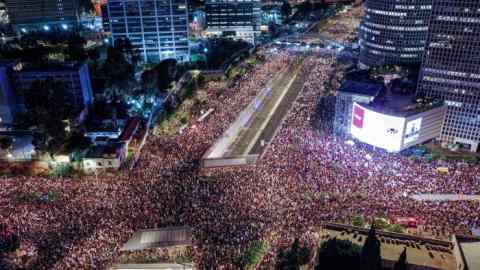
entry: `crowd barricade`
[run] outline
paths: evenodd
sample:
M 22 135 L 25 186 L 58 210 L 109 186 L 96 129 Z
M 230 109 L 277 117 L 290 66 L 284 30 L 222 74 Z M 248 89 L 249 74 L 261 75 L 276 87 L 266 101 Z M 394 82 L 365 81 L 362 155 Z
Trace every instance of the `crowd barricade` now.
M 202 159 L 202 167 L 205 168 L 226 167 L 235 166 L 241 166 L 254 165 L 258 159 L 258 155 L 244 155 L 242 156 L 236 156 L 228 157 L 216 158 Z

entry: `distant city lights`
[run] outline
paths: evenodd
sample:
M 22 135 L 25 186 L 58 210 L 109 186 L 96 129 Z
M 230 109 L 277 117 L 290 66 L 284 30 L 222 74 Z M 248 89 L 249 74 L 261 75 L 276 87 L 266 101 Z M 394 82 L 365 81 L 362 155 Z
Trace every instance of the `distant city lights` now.
M 68 29 L 68 25 L 66 24 L 62 24 L 61 26 L 63 30 L 67 30 Z
M 48 31 L 50 30 L 50 26 L 46 25 L 44 25 L 43 28 L 43 30 Z

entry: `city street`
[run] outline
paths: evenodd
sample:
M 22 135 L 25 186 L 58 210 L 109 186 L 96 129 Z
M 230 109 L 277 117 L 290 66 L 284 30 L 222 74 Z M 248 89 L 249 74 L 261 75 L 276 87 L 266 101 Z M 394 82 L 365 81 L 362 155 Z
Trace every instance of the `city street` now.
M 480 194 L 480 166 L 453 160 L 425 161 L 386 151 L 361 143 L 351 143 L 333 134 L 333 117 L 338 86 L 332 87 L 332 78 L 343 77 L 342 65 L 337 57 L 355 34 L 361 7 L 355 7 L 309 34 L 292 41 L 299 44 L 279 44 L 259 48 L 252 57 L 239 64 L 242 69 L 232 78 L 206 79 L 167 120 L 154 126 L 159 132 L 150 132 L 132 170 L 116 171 L 110 174 L 71 176 L 2 176 L 0 183 L 0 219 L 5 228 L 1 232 L 16 233 L 20 239 L 19 249 L 4 256 L 15 269 L 62 270 L 71 269 L 106 269 L 114 264 L 122 246 L 137 230 L 177 226 L 186 226 L 192 229 L 194 246 L 192 250 L 195 269 L 215 269 L 232 270 L 245 269 L 245 254 L 258 243 L 265 244 L 266 250 L 260 257 L 255 269 L 275 269 L 280 248 L 288 246 L 296 239 L 315 250 L 319 247 L 318 228 L 327 221 L 351 225 L 356 218 L 368 222 L 378 218 L 393 223 L 402 217 L 418 220 L 420 234 L 446 239 L 454 234 L 471 235 L 480 225 L 480 200 L 465 199 Z M 242 133 L 231 155 L 260 154 L 256 165 L 202 169 L 202 158 L 260 92 L 272 86 L 272 94 L 255 114 L 249 128 Z M 461 200 L 419 200 L 418 194 L 449 194 L 465 197 Z M 181 131 L 167 132 L 161 128 L 177 117 L 182 125 Z M 163 249 L 151 249 L 147 255 L 155 258 L 165 257 Z M 324 45 L 316 51 L 307 41 Z M 448 173 L 437 172 L 439 166 L 447 168 Z M 171 269 L 182 269 L 175 265 Z

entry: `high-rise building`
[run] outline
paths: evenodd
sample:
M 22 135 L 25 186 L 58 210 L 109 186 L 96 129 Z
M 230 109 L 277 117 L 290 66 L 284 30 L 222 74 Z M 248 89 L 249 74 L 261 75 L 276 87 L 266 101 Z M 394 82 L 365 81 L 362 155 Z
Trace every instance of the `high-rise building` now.
M 18 96 L 19 94 L 27 95 L 31 88 L 32 83 L 39 80 L 45 80 L 50 78 L 54 80 L 63 82 L 70 96 L 74 111 L 79 112 L 92 106 L 93 100 L 93 95 L 89 72 L 87 64 L 82 63 L 72 62 L 73 63 L 51 64 L 39 67 L 26 63 L 19 69 L 12 74 L 13 86 Z
M 182 62 L 189 61 L 188 22 L 187 0 L 109 0 L 107 5 L 108 17 L 113 40 L 121 38 L 128 38 L 134 46 L 138 48 L 144 61 L 147 62 L 157 62 L 165 59 L 172 58 Z
M 428 22 L 431 10 L 432 0 L 398 0 L 394 1 L 376 0 L 366 0 L 365 5 L 365 14 L 359 30 L 359 40 L 361 49 L 360 54 L 360 63 L 370 67 L 390 65 L 420 64 L 425 47 L 428 30 Z
M 480 0 L 435 0 L 433 4 L 426 49 L 419 78 L 418 93 L 424 96 L 443 99 L 448 107 L 440 138 L 444 143 L 456 144 L 477 152 L 480 139 L 480 19 Z
M 205 3 L 207 26 L 207 32 L 208 36 L 219 37 L 228 37 L 236 39 L 241 39 L 253 43 L 255 42 L 255 36 L 260 35 L 261 13 L 261 5 L 259 0 L 247 0 L 243 1 L 239 0 L 206 0 Z
M 78 0 L 5 0 L 11 22 L 19 32 L 27 32 L 32 30 L 55 31 L 56 29 L 65 30 L 77 26 L 79 20 L 78 7 Z
M 9 61 L 2 61 L 0 64 L 0 126 L 13 124 L 14 119 L 15 115 L 19 110 L 18 101 L 11 84 L 11 76 L 13 72 L 14 68 L 17 63 Z

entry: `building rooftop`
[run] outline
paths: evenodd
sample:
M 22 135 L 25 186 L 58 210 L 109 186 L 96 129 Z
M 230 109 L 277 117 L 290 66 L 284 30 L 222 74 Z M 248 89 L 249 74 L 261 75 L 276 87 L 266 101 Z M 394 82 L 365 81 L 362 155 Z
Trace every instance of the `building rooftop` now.
M 122 147 L 123 147 L 124 143 L 120 142 L 116 142 L 114 143 L 110 142 L 110 143 L 103 145 L 95 145 L 89 148 L 86 153 L 85 156 L 87 158 L 115 158 L 117 155 L 117 150 Z
M 436 100 L 429 100 L 417 97 L 410 84 L 406 83 L 397 83 L 392 86 L 392 91 L 386 88 L 383 83 L 375 82 L 374 81 L 370 82 L 347 80 L 342 85 L 339 90 L 342 93 L 372 97 L 374 98 L 369 104 L 361 104 L 365 107 L 377 112 L 390 115 L 406 117 L 420 113 L 431 109 L 443 105 L 442 101 Z
M 140 230 L 134 233 L 124 246 L 118 252 L 114 260 L 114 264 L 109 269 L 113 270 L 142 269 L 158 269 L 169 270 L 178 269 L 191 270 L 196 268 L 193 265 L 193 233 L 191 228 L 187 226 L 177 226 L 175 227 L 168 227 L 153 229 Z
M 120 141 L 130 141 L 138 129 L 139 126 L 141 122 L 141 119 L 138 117 L 132 117 L 128 122 L 128 123 L 119 138 Z
M 341 86 L 338 92 L 353 94 L 366 96 L 370 96 L 374 97 L 378 95 L 383 91 L 385 91 L 385 86 L 383 85 L 385 84 L 372 82 L 372 83 L 363 82 L 350 80 L 346 80 Z
M 414 93 L 410 94 L 394 93 L 387 91 L 383 94 L 376 97 L 373 101 L 368 104 L 363 104 L 367 107 L 377 112 L 395 116 L 408 117 L 443 105 L 443 102 L 436 100 L 429 100 L 416 97 Z
M 193 244 L 193 236 L 192 231 L 190 227 L 168 227 L 159 229 L 141 230 L 134 233 L 134 234 L 121 249 L 121 251 L 130 251 L 146 249 L 150 248 L 163 247 L 169 247 L 191 245 Z
M 405 247 L 407 250 L 407 263 L 418 266 L 414 269 L 433 269 L 452 270 L 456 269 L 456 260 L 453 251 L 453 246 L 450 242 L 427 238 L 420 237 L 404 234 L 394 233 L 377 230 L 376 234 L 381 243 L 381 255 L 383 260 L 393 263 L 397 261 Z M 348 240 L 361 246 L 364 244 L 368 234 L 368 229 L 363 228 L 337 224 L 327 224 L 321 234 L 321 239 L 324 241 L 336 237 L 337 239 Z
M 18 62 L 18 60 L 6 59 L 0 59 L 0 66 L 11 66 Z
M 465 269 L 473 270 L 476 269 L 480 269 L 480 238 L 476 237 L 461 237 L 457 236 L 455 238 L 458 244 L 459 250 L 460 248 L 461 255 L 466 267 Z
M 479 241 L 473 242 L 464 242 L 460 244 L 462 250 L 464 254 L 466 262 L 468 266 L 468 269 L 480 269 L 480 239 Z
M 121 119 L 116 121 L 116 124 L 113 123 L 113 120 L 109 119 L 105 119 L 107 120 L 99 121 L 92 121 L 88 123 L 87 128 L 87 133 L 117 133 L 120 135 L 125 126 L 125 121 Z
M 42 62 L 41 65 L 39 64 L 30 63 L 22 62 L 22 67 L 21 72 L 55 72 L 74 71 L 78 71 L 83 64 L 85 63 L 81 62 Z

